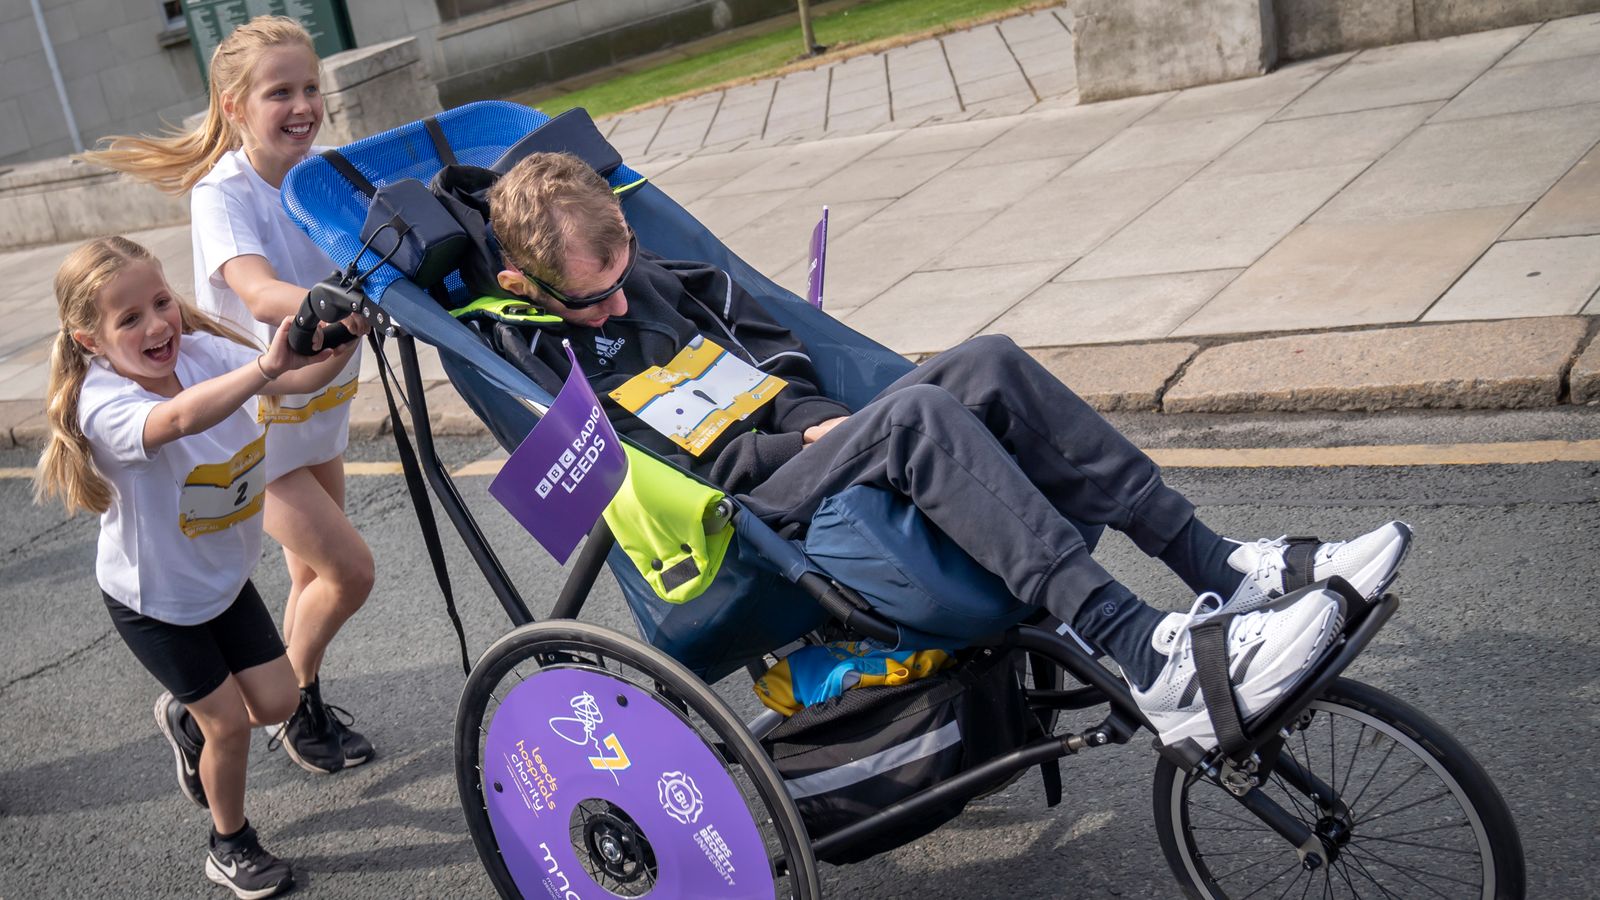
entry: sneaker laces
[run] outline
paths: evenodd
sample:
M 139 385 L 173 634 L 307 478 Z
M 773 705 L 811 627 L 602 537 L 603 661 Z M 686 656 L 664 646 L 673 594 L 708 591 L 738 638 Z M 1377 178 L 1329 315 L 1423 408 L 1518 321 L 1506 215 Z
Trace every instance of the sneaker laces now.
M 355 720 L 353 714 L 341 707 L 334 704 L 324 703 L 323 708 L 328 715 L 330 723 L 336 731 L 349 732 Z

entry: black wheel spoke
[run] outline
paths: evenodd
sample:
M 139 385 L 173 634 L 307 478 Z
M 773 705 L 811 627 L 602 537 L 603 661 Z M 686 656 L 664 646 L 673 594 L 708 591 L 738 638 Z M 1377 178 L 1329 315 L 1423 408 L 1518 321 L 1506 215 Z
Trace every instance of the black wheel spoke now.
M 1366 723 L 1359 723 L 1360 729 L 1357 738 L 1352 743 L 1352 752 L 1351 757 L 1347 763 L 1347 768 L 1344 782 L 1338 787 L 1338 795 L 1342 797 L 1346 792 L 1350 778 L 1355 769 L 1356 761 L 1360 754 L 1363 741 L 1367 731 Z
M 1465 850 L 1458 848 L 1412 841 L 1401 840 L 1387 837 L 1373 836 L 1363 834 L 1352 839 L 1365 843 L 1370 842 L 1379 842 L 1388 843 L 1471 856 L 1477 856 L 1476 850 Z
M 1375 816 L 1368 816 L 1357 820 L 1356 824 L 1364 825 L 1372 822 L 1410 809 L 1425 803 L 1429 803 L 1451 795 L 1451 790 L 1446 786 L 1441 792 L 1437 793 Z
M 1392 838 L 1410 836 L 1449 829 L 1466 828 L 1470 827 L 1468 822 L 1465 820 L 1406 831 L 1373 835 L 1362 832 L 1362 836 L 1368 838 L 1381 837 Z
M 1356 806 L 1382 770 L 1393 753 L 1400 745 L 1391 741 L 1387 750 L 1377 766 L 1355 798 L 1347 803 L 1346 808 L 1350 810 L 1353 816 Z
M 1366 848 L 1348 844 L 1345 851 L 1359 853 L 1374 862 L 1400 872 L 1420 884 L 1426 884 L 1415 878 L 1417 874 L 1424 875 L 1454 884 L 1470 887 L 1481 887 L 1474 883 L 1413 866 L 1408 866 L 1400 864 L 1376 855 Z
M 1426 762 L 1419 761 L 1417 768 L 1403 780 L 1377 801 L 1368 808 L 1367 812 L 1371 813 L 1381 807 L 1391 797 L 1412 781 L 1416 776 L 1428 769 Z M 1356 822 L 1369 821 L 1366 815 L 1357 816 L 1352 806 L 1351 815 Z
M 1238 900 L 1248 900 L 1266 889 L 1289 873 L 1301 868 L 1298 861 L 1290 863 L 1290 866 L 1281 871 L 1268 881 L 1264 883 L 1249 893 L 1238 898 Z M 1285 891 L 1292 889 L 1294 882 L 1292 879 Z
M 1351 862 L 1358 869 L 1360 874 L 1375 886 L 1386 897 L 1393 897 L 1395 896 L 1382 885 L 1383 884 L 1373 877 L 1359 857 L 1354 854 L 1346 853 L 1341 856 L 1341 860 Z

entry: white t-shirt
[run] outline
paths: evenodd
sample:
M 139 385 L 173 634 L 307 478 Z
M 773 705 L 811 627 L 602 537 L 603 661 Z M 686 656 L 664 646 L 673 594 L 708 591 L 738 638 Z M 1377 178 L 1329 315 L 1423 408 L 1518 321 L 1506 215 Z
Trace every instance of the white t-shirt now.
M 142 433 L 152 408 L 168 399 L 146 390 L 97 357 L 90 366 L 79 396 L 79 424 L 91 444 L 94 464 L 114 489 L 111 505 L 101 517 L 96 567 L 97 581 L 106 593 L 138 613 L 176 625 L 195 625 L 216 617 L 230 606 L 261 558 L 266 444 L 264 427 L 256 420 L 255 403 L 248 403 L 206 431 L 169 442 L 149 454 Z M 256 351 L 205 333 L 190 333 L 181 337 L 175 374 L 185 388 L 253 362 Z
M 277 327 L 256 321 L 241 298 L 226 283 L 220 271 L 226 262 L 244 254 L 265 257 L 279 279 L 308 289 L 334 272 L 337 267 L 324 252 L 288 218 L 281 205 L 280 190 L 265 182 L 252 167 L 243 149 L 226 153 L 194 187 L 190 199 L 196 299 L 200 308 L 262 341 L 263 347 L 269 344 Z M 269 481 L 303 466 L 324 462 L 343 453 L 348 443 L 349 401 L 357 392 L 361 356 L 359 349 L 326 388 L 316 394 L 283 396 L 268 435 Z

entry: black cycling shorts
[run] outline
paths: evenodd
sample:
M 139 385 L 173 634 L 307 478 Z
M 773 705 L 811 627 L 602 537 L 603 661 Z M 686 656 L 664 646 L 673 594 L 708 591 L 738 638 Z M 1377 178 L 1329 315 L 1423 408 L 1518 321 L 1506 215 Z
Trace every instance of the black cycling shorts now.
M 286 652 L 275 624 L 252 583 L 247 580 L 234 602 L 222 613 L 206 622 L 190 626 L 173 625 L 138 613 L 102 591 L 102 596 L 117 631 L 142 665 L 181 703 L 189 704 L 204 698 L 223 684 L 230 674 L 272 661 Z

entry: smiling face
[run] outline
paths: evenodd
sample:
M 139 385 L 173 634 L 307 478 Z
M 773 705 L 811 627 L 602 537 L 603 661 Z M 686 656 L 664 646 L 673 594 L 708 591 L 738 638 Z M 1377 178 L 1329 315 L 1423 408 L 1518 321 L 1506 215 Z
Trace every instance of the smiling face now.
M 181 307 L 158 266 L 142 260 L 136 260 L 129 263 L 108 282 L 94 298 L 100 322 L 93 332 L 74 332 L 73 336 L 88 352 L 104 357 L 116 372 L 154 393 L 171 397 L 181 389 L 175 370 L 182 330 Z
M 322 122 L 324 111 L 319 85 L 319 70 L 316 55 L 305 47 L 290 44 L 273 47 L 263 50 L 253 70 L 248 88 L 238 97 L 230 95 L 224 98 L 224 113 L 240 128 L 245 149 L 253 167 L 270 185 L 279 186 L 290 168 L 308 154 Z

